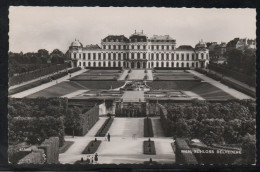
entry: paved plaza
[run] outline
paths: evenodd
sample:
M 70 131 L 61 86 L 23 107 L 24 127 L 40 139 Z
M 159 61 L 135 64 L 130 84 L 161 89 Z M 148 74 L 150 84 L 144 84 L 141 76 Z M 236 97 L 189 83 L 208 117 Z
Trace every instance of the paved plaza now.
M 155 133 L 156 133 L 154 138 L 150 138 L 155 142 L 156 155 L 143 155 L 143 141 L 148 139 L 143 137 L 144 123 L 144 118 L 115 118 L 108 132 L 111 136 L 111 140 L 109 143 L 105 137 L 96 138 L 103 141 L 97 151 L 99 158 L 98 163 L 102 164 L 111 163 L 119 164 L 122 163 L 138 163 L 142 164 L 144 161 L 148 161 L 151 157 L 155 161 L 162 163 L 175 163 L 175 156 L 171 146 L 172 141 L 173 142 L 172 138 L 166 137 L 162 137 L 161 125 L 158 120 L 159 118 L 152 119 L 154 127 L 153 129 Z M 82 156 L 86 160 L 87 155 L 80 154 L 90 141 L 95 139 L 94 135 L 105 121 L 106 117 L 101 117 L 97 123 L 93 127 L 86 136 L 72 138 L 71 136 L 66 136 L 65 139 L 67 141 L 74 141 L 74 144 L 64 153 L 60 154 L 59 159 L 60 163 L 65 164 L 65 163 L 72 164 L 76 161 L 81 159 Z M 160 130 L 157 132 L 154 130 Z

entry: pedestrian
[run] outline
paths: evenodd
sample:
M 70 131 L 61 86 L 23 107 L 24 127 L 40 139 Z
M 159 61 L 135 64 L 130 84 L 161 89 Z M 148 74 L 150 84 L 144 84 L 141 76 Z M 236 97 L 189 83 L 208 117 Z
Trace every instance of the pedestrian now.
M 89 165 L 90 163 L 90 159 L 88 155 L 86 161 Z
M 83 162 L 83 157 L 81 157 L 81 162 Z
M 110 142 L 110 136 L 109 132 L 107 136 L 108 142 Z
M 95 157 L 95 161 L 97 164 L 98 158 L 98 154 L 96 152 Z
M 91 158 L 91 162 L 93 165 L 94 161 L 94 157 Z

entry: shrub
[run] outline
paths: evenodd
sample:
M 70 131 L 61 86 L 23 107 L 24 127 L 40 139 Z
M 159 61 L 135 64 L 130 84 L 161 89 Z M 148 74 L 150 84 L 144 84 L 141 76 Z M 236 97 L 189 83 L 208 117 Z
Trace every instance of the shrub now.
M 150 141 L 152 140 L 148 141 L 144 141 L 143 144 L 143 153 L 145 154 L 152 155 L 156 155 L 156 153 L 154 141 Z
M 90 142 L 85 148 L 82 153 L 83 154 L 94 154 L 97 150 L 101 143 L 101 140 L 95 140 L 97 141 L 93 140 L 91 141 Z
M 95 136 L 98 137 L 102 137 L 106 136 L 106 132 L 107 133 L 109 129 L 112 124 L 114 118 L 110 117 L 107 119 L 106 120 L 98 131 Z
M 144 137 L 153 137 L 154 136 L 153 133 L 152 123 L 150 118 L 145 118 L 144 121 Z

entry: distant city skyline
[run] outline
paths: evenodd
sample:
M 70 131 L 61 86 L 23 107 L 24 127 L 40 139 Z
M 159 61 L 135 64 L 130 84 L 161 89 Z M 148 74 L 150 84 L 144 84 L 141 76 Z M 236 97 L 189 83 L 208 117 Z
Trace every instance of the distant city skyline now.
M 102 39 L 109 35 L 124 35 L 128 37 L 136 31 L 143 31 L 149 37 L 156 35 L 169 35 L 176 40 L 177 46 L 184 45 L 190 45 L 194 47 L 201 39 L 205 42 L 227 42 L 237 37 L 243 38 L 256 39 L 256 13 L 255 9 L 205 9 L 201 8 L 197 9 L 193 8 L 130 8 L 127 7 L 123 8 L 108 7 L 104 8 L 98 7 L 10 7 L 9 20 L 10 18 L 9 47 L 9 51 L 16 52 L 35 52 L 40 49 L 45 49 L 50 52 L 57 48 L 65 53 L 72 42 L 76 39 L 80 41 L 85 46 L 89 44 L 100 44 Z

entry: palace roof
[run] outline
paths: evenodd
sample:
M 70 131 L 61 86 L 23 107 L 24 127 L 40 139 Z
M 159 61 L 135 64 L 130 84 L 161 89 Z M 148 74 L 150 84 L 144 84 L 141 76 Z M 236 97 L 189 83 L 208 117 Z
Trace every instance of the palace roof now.
M 83 48 L 86 50 L 92 50 L 101 49 L 101 46 L 100 48 L 98 44 L 93 45 L 95 44 L 91 44 L 89 45 L 85 45 L 87 46 Z
M 179 46 L 176 50 L 185 50 L 188 51 L 186 50 L 190 51 L 194 51 L 194 48 L 192 46 L 188 45 L 183 45 Z
M 102 40 L 105 42 L 127 42 L 130 40 L 128 38 L 123 35 L 109 35 Z

